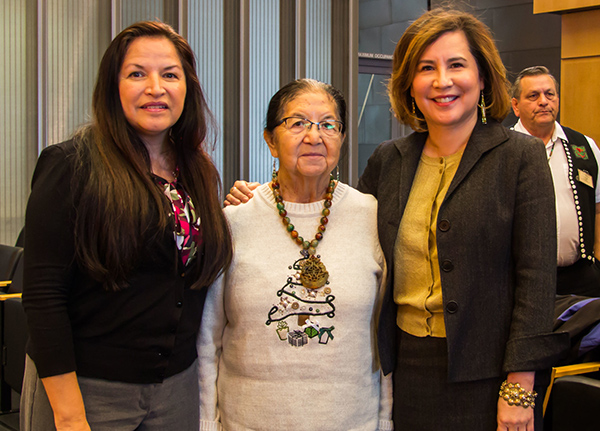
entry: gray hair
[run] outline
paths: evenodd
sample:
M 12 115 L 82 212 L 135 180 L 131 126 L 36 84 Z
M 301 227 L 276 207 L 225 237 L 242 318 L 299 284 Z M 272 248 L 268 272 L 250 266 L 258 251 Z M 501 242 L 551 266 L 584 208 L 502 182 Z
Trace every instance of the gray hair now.
M 518 74 L 511 89 L 511 94 L 513 98 L 519 99 L 521 92 L 521 82 L 522 78 L 530 76 L 535 76 L 546 75 L 550 77 L 553 81 L 558 93 L 559 85 L 557 81 L 554 76 L 550 73 L 548 68 L 544 66 L 533 66 L 524 69 Z

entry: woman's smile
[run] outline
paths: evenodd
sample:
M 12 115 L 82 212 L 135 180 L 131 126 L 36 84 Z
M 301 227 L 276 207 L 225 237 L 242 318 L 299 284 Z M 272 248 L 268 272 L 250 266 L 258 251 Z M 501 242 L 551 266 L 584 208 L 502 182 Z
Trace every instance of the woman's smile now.
M 477 106 L 483 86 L 483 80 L 480 75 L 477 63 L 471 52 L 465 34 L 461 31 L 445 32 L 426 49 L 417 64 L 417 70 L 411 86 L 411 94 L 416 105 L 423 115 L 430 131 L 438 127 L 466 128 L 471 130 L 477 118 Z

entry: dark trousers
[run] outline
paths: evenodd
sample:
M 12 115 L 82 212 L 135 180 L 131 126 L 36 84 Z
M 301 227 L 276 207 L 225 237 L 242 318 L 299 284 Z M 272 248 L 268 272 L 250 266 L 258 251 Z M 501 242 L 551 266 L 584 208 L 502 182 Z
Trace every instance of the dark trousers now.
M 564 267 L 558 267 L 557 272 L 557 294 L 562 295 L 568 295 L 573 294 L 583 296 L 596 297 L 600 297 L 600 267 L 595 263 L 586 259 L 580 259 L 572 265 Z

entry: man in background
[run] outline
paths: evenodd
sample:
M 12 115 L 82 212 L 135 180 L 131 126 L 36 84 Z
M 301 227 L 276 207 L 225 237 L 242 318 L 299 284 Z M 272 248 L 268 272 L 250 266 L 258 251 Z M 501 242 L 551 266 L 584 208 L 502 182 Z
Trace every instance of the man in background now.
M 557 294 L 563 295 L 570 294 L 585 296 L 600 296 L 600 263 L 596 264 L 595 255 L 600 258 L 600 188 L 598 182 L 598 160 L 600 160 L 600 151 L 592 139 L 576 131 L 561 125 L 556 121 L 559 107 L 558 84 L 545 66 L 535 66 L 527 68 L 520 72 L 515 81 L 512 91 L 512 108 L 519 120 L 513 129 L 520 132 L 540 138 L 545 144 L 555 187 L 557 218 L 558 267 L 557 274 Z

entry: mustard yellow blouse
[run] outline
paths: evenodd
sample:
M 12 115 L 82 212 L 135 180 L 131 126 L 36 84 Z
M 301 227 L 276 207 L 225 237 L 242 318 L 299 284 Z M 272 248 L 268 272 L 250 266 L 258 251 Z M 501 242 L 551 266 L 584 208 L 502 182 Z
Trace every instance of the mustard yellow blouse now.
M 394 301 L 398 304 L 397 325 L 404 331 L 412 335 L 422 337 L 427 336 L 446 337 L 444 320 L 441 281 L 436 242 L 436 228 L 439 209 L 460 162 L 463 151 L 446 157 L 430 157 L 422 154 L 403 216 L 400 225 L 395 245 L 394 274 Z

